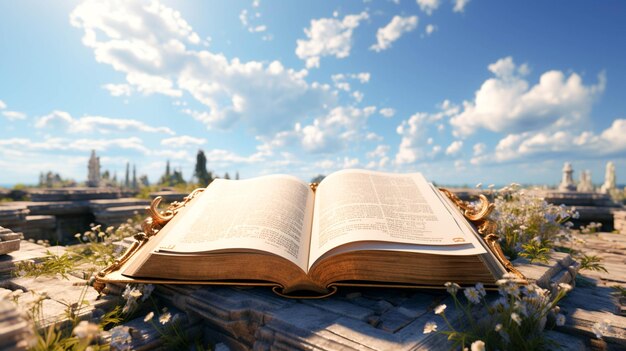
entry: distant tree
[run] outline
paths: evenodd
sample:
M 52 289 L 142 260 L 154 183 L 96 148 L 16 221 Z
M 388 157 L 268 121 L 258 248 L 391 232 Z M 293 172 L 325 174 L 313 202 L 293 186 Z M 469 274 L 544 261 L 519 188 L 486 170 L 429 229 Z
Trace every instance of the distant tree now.
M 133 168 L 132 185 L 132 189 L 137 189 L 138 187 L 136 172 L 136 166 L 134 163 Z
M 129 162 L 127 162 L 126 167 L 125 176 L 124 187 L 129 188 L 130 186 L 130 166 Z
M 110 174 L 109 170 L 106 170 L 102 173 L 101 178 L 104 180 L 109 180 L 110 178 Z
M 240 178 L 239 172 L 237 170 L 235 177 L 236 180 L 239 180 Z
M 159 180 L 158 184 L 163 185 L 170 186 L 174 185 L 174 174 L 171 173 L 170 163 L 168 159 L 166 162 L 166 167 L 165 172 L 161 177 Z M 176 171 L 173 172 L 176 173 Z
M 227 171 L 224 176 L 224 179 L 230 179 L 230 177 Z
M 171 186 L 173 186 L 181 184 L 186 184 L 186 182 L 184 179 L 183 175 L 182 170 L 173 170 L 175 171 L 171 174 L 169 184 Z
M 45 177 L 43 172 L 40 172 L 39 179 L 39 187 L 43 187 L 45 184 Z
M 319 184 L 325 177 L 325 175 L 321 175 L 321 174 L 317 176 L 312 179 L 311 178 L 311 183 L 317 183 Z
M 212 174 L 208 171 L 206 166 L 207 160 L 203 150 L 199 150 L 197 154 L 196 163 L 195 168 L 194 175 L 198 182 L 202 186 L 206 186 L 212 182 Z
M 139 178 L 139 182 L 141 186 L 146 187 L 150 186 L 150 183 L 147 175 L 141 175 Z

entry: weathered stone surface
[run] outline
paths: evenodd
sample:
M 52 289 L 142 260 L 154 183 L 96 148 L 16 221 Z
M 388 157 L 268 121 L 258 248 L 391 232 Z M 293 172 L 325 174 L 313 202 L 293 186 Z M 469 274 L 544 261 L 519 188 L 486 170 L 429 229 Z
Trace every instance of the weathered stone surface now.
M 149 196 L 153 199 L 159 196 L 163 198 L 163 201 L 168 202 L 178 201 L 182 201 L 184 197 L 188 195 L 188 194 L 170 190 L 163 190 L 165 191 L 154 192 L 149 194 Z
M 614 228 L 617 232 L 622 234 L 626 234 L 626 210 L 617 210 L 613 212 L 614 220 Z
M 534 263 L 530 264 L 525 258 L 517 258 L 513 263 L 518 270 L 530 281 L 545 289 L 549 289 L 555 295 L 559 283 L 575 284 L 575 277 L 580 265 L 573 260 L 569 254 L 557 252 L 551 253 L 547 263 Z
M 15 304 L 8 300 L 0 299 L 0 350 L 9 350 L 13 351 L 23 350 L 27 350 L 31 338 L 33 334 L 31 326 L 18 310 Z
M 118 226 L 123 223 L 124 223 L 130 218 L 140 215 L 144 216 L 146 212 L 147 205 L 132 205 L 128 206 L 112 207 L 93 212 L 94 213 L 96 222 L 102 224 L 106 226 Z
M 19 250 L 20 246 L 20 242 L 22 238 L 22 233 L 16 233 L 11 230 L 7 228 L 0 227 L 0 256 Z
M 76 187 L 74 188 L 48 189 L 38 189 L 30 191 L 31 200 L 37 202 L 62 201 L 77 201 L 99 199 L 114 199 L 123 197 L 124 195 L 118 188 L 84 188 Z

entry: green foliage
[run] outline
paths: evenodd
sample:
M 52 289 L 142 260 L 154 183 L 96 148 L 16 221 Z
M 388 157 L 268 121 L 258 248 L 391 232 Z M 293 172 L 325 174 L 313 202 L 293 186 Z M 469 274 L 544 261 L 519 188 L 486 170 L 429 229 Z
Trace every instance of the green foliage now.
M 547 242 L 542 242 L 535 240 L 533 240 L 527 243 L 522 244 L 522 251 L 519 256 L 526 258 L 532 263 L 536 261 L 546 263 L 548 262 L 548 256 L 550 252 L 551 243 Z
M 207 170 L 207 160 L 203 150 L 199 150 L 197 155 L 195 168 L 194 172 L 194 176 L 197 181 L 199 185 L 205 187 L 211 183 L 213 179 L 213 174 Z
M 14 271 L 17 276 L 36 278 L 42 276 L 54 276 L 59 275 L 65 279 L 68 279 L 68 274 L 76 267 L 77 258 L 69 253 L 65 253 L 59 256 L 59 255 L 54 254 L 48 250 L 46 253 L 48 255 L 43 261 L 38 263 L 31 260 L 16 263 L 15 271 Z
M 589 255 L 583 254 L 576 257 L 580 263 L 580 270 L 585 270 L 600 271 L 608 273 L 607 269 L 600 263 L 604 260 L 600 257 L 595 255 Z
M 12 187 L 12 190 L 24 190 L 28 189 L 28 186 L 24 184 L 20 183 L 16 184 Z

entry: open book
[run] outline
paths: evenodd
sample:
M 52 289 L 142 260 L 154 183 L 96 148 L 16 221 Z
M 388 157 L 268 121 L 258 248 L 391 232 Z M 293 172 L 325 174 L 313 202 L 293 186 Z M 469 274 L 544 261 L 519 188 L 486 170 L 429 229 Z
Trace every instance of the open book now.
M 215 180 L 202 192 L 182 207 L 174 217 L 120 267 L 116 277 L 144 281 L 161 281 L 170 283 L 247 284 L 273 285 L 279 287 L 277 292 L 287 294 L 303 291 L 325 294 L 342 285 L 359 285 L 440 286 L 449 281 L 465 284 L 496 282 L 507 271 L 473 227 L 453 203 L 419 173 L 397 174 L 357 170 L 343 170 L 329 175 L 315 188 L 295 177 L 284 175 L 273 175 L 244 180 Z

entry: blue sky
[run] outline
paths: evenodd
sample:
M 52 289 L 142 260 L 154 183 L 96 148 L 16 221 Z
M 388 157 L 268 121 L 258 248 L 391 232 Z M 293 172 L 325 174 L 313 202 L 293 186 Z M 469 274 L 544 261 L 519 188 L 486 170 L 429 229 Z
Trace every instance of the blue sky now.
M 0 184 L 36 183 L 40 171 L 52 170 L 80 181 L 86 179 L 89 150 L 96 149 L 103 167 L 121 176 L 128 161 L 154 182 L 163 172 L 167 159 L 189 179 L 198 149 L 206 151 L 209 168 L 218 174 L 239 172 L 243 178 L 272 173 L 289 173 L 305 179 L 344 168 L 363 168 L 396 172 L 420 171 L 428 178 L 442 184 L 511 183 L 557 184 L 564 161 L 573 162 L 576 179 L 582 169 L 591 169 L 594 183 L 602 183 L 606 161 L 615 161 L 618 181 L 623 183 L 626 172 L 626 4 L 619 1 L 518 1 L 440 0 L 306 1 L 122 1 L 118 2 L 78 1 L 46 2 L 27 0 L 0 4 Z

